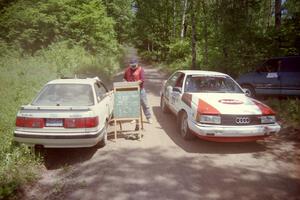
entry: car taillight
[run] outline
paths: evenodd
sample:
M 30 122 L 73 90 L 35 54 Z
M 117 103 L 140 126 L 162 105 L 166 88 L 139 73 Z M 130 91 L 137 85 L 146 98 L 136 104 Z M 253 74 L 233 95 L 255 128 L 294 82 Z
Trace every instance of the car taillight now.
M 17 117 L 16 120 L 16 126 L 19 127 L 36 128 L 43 128 L 44 126 L 44 119 L 42 118 L 35 118 L 21 117 Z
M 85 123 L 87 129 L 88 128 L 89 128 L 98 126 L 99 122 L 99 121 L 98 117 L 89 117 L 91 118 L 86 118 L 86 125 Z
M 25 121 L 25 117 L 17 117 L 16 120 L 16 126 L 19 127 L 24 127 Z
M 83 118 L 68 118 L 70 119 L 65 119 L 64 122 L 64 127 L 67 128 L 85 128 L 85 119 Z
M 67 128 L 90 128 L 98 126 L 99 122 L 99 121 L 98 117 L 90 117 L 86 118 L 68 118 L 64 120 L 64 127 Z

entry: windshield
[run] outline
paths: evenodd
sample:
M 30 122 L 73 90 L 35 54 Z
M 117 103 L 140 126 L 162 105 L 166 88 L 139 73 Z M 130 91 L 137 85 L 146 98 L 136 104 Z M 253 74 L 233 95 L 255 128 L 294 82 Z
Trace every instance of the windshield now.
M 230 77 L 222 76 L 190 76 L 192 75 L 188 76 L 187 77 L 185 84 L 185 92 L 214 93 L 243 93 L 243 92 L 240 88 Z
M 49 84 L 44 87 L 41 92 L 39 96 L 33 101 L 32 105 L 39 106 L 89 106 L 94 105 L 94 102 L 92 88 L 90 85 L 86 84 Z

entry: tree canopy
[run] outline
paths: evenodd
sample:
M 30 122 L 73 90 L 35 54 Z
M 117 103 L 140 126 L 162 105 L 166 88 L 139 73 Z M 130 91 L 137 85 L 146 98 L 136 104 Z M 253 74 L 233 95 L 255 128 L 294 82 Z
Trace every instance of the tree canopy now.
M 249 0 L 212 0 L 208 1 L 202 0 L 179 0 L 147 1 L 137 0 L 135 5 L 137 9 L 136 16 L 134 20 L 135 34 L 135 43 L 142 53 L 152 59 L 160 61 L 167 61 L 168 65 L 172 65 L 176 68 L 191 68 L 192 62 L 192 38 L 196 39 L 196 55 L 197 59 L 196 64 L 196 69 L 208 69 L 226 72 L 233 71 L 237 73 L 247 70 L 259 60 L 275 56 L 298 55 L 300 52 L 300 3 L 296 0 L 287 0 L 283 2 L 276 0 L 269 1 Z M 280 19 L 276 22 L 275 18 Z

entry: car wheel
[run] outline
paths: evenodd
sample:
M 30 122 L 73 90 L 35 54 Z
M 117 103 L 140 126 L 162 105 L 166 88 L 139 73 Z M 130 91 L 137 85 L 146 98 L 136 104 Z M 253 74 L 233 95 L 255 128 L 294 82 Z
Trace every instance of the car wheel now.
M 187 112 L 182 112 L 184 113 L 180 114 L 180 122 L 179 120 L 180 125 L 179 130 L 182 137 L 186 140 L 190 140 L 194 138 L 194 136 L 188 126 L 188 117 L 186 113 Z
M 255 97 L 256 93 L 255 95 L 255 91 L 253 87 L 249 85 L 245 85 L 241 87 L 244 89 L 246 95 L 250 97 Z
M 161 97 L 160 106 L 163 113 L 170 113 L 170 112 L 169 108 L 168 108 L 166 103 L 162 95 Z

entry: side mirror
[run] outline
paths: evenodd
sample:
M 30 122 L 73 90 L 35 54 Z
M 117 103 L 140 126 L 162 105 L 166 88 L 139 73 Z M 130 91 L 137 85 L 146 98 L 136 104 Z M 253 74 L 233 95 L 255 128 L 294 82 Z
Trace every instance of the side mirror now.
M 181 93 L 182 92 L 182 88 L 178 87 L 173 87 L 172 91 L 175 92 Z

